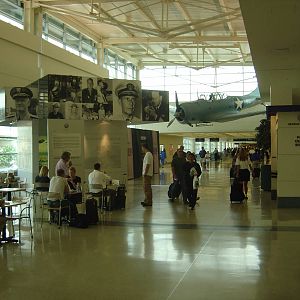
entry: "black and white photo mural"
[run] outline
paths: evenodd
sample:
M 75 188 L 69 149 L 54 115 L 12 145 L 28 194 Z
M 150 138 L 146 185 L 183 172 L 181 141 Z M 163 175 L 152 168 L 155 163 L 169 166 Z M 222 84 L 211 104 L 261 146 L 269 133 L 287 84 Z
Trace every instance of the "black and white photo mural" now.
M 48 102 L 62 102 L 69 101 L 77 103 L 82 103 L 82 93 L 81 89 L 82 81 L 82 77 L 75 76 L 55 75 L 48 75 Z
M 142 114 L 141 82 L 136 80 L 123 80 L 103 78 L 59 75 L 54 75 L 50 74 L 40 79 L 26 87 L 16 87 L 5 89 L 5 119 L 27 120 L 40 118 L 41 119 L 97 120 L 124 120 L 130 122 L 140 123 Z
M 124 120 L 129 122 L 138 123 L 141 121 L 141 112 L 142 108 L 141 97 L 141 81 L 126 80 L 122 80 L 114 79 L 113 82 L 113 120 Z
M 8 119 L 23 120 L 27 120 L 38 119 L 38 112 L 39 106 L 38 95 L 38 91 L 36 88 L 20 87 L 7 88 L 5 92 L 6 97 L 5 102 L 5 118 Z
M 169 120 L 169 91 L 145 90 L 143 88 L 142 93 L 142 120 L 144 121 L 163 122 L 168 122 Z

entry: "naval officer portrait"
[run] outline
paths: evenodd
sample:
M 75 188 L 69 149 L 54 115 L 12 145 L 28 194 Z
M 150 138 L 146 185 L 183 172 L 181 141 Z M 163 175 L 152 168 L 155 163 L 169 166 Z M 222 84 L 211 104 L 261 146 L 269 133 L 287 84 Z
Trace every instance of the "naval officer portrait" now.
M 15 99 L 16 116 L 17 120 L 27 120 L 38 119 L 37 115 L 31 114 L 29 111 L 30 103 L 33 96 L 32 92 L 29 88 L 25 87 L 15 87 L 11 89 L 10 94 L 10 95 L 14 101 Z
M 136 116 L 140 115 L 137 110 L 137 102 L 139 99 L 139 94 L 137 88 L 131 83 L 126 83 L 121 85 L 117 88 L 115 92 L 118 97 L 121 108 L 122 118 L 127 121 L 132 122 L 137 121 L 141 121 L 139 120 L 141 119 Z

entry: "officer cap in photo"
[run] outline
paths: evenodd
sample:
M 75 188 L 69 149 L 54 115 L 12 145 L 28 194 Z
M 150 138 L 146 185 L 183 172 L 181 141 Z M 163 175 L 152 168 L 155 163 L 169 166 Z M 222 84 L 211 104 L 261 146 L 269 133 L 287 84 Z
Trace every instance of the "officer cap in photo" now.
M 119 98 L 123 97 L 124 96 L 131 96 L 138 97 L 138 93 L 135 87 L 132 83 L 129 83 L 122 85 L 116 89 L 116 93 Z
M 10 94 L 13 99 L 20 98 L 24 98 L 26 97 L 31 98 L 33 97 L 33 93 L 32 92 L 29 88 L 23 87 L 15 87 L 11 89 Z
M 60 108 L 60 103 L 59 102 L 55 102 L 53 105 L 53 108 L 57 107 L 55 108 Z
M 72 108 L 73 107 L 78 108 L 78 105 L 76 103 L 72 103 L 70 107 Z

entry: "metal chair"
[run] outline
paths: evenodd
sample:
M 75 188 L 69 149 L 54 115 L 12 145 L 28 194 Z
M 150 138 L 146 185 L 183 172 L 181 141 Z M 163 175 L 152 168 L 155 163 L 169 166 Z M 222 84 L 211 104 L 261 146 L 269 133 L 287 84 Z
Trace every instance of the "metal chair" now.
M 20 209 L 18 213 L 11 213 L 11 215 L 6 216 L 6 221 L 10 221 L 14 222 L 15 221 L 19 221 L 18 227 L 19 231 L 19 243 L 21 243 L 21 226 L 22 220 L 27 219 L 29 220 L 31 238 L 33 239 L 32 225 L 31 218 L 31 212 L 32 206 L 33 194 L 32 194 L 28 197 L 20 197 L 22 198 L 15 197 L 13 198 L 13 202 L 11 205 L 12 207 L 17 206 L 15 207 L 20 206 Z M 15 235 L 15 233 L 14 226 L 12 226 L 13 231 L 13 235 Z M 25 205 L 24 206 L 24 207 L 21 206 Z
M 104 193 L 105 189 L 102 184 L 89 184 L 89 194 L 97 199 L 98 199 L 98 207 L 102 213 L 103 210 L 104 200 Z
M 68 209 L 69 211 L 69 204 L 67 200 L 63 199 L 61 199 L 61 197 L 60 193 L 50 192 L 48 192 L 47 197 L 47 208 L 48 212 L 54 211 L 58 212 L 58 228 L 60 228 L 61 224 L 61 213 L 63 209 Z M 58 201 L 59 202 L 59 206 L 51 207 L 48 203 L 52 201 L 54 202 Z M 43 215 L 44 209 L 42 209 L 42 214 L 41 227 L 42 229 L 43 221 Z M 50 219 L 50 224 L 51 222 L 51 217 Z M 64 202 L 65 201 L 67 202 Z M 70 212 L 69 213 L 70 215 Z
M 36 182 L 34 184 L 34 190 L 36 191 L 36 195 L 40 196 L 39 197 L 39 205 L 41 209 L 45 204 L 45 200 L 47 200 L 47 197 L 49 189 L 50 183 L 46 183 Z M 36 214 L 36 205 L 34 200 L 34 208 Z

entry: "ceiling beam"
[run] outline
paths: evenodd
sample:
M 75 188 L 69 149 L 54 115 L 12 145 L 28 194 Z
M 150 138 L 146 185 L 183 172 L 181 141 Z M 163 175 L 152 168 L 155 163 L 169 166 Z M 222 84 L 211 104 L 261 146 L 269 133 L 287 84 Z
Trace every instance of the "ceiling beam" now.
M 232 24 L 228 17 L 229 16 L 225 16 L 225 18 L 227 22 L 226 22 L 231 35 L 234 35 L 235 33 L 234 29 L 233 28 Z M 218 0 L 219 2 L 219 6 L 221 10 L 225 13 L 229 12 L 228 11 L 228 10 L 225 4 L 224 0 Z
M 143 14 L 149 19 L 153 27 L 159 30 L 160 32 L 161 30 L 161 28 L 154 18 L 151 12 L 152 11 L 150 11 L 139 3 L 141 1 L 136 1 L 134 4 L 139 8 L 142 13 Z
M 198 49 L 196 48 L 203 49 L 201 48 L 209 49 L 207 48 L 212 49 L 216 48 L 219 49 L 225 49 L 223 50 L 230 49 L 239 49 L 240 47 L 240 45 L 239 44 L 229 45 L 213 45 L 207 44 L 203 45 L 199 45 L 181 44 L 170 44 L 169 47 L 169 49 L 182 49 L 186 48 L 191 49 Z
M 73 5 L 86 4 L 91 4 L 91 0 L 30 0 L 37 3 L 46 3 L 50 5 L 59 6 Z M 133 2 L 135 1 L 125 0 L 98 0 L 99 2 L 104 3 L 110 3 L 127 2 Z
M 222 24 L 226 21 L 223 19 L 218 20 L 220 21 L 214 21 L 210 20 L 209 23 L 207 23 L 203 25 L 199 25 L 200 23 L 200 21 L 198 25 L 200 27 L 196 29 L 199 30 L 199 31 L 207 28 L 221 24 Z M 186 34 L 193 31 L 193 29 L 189 28 L 189 29 L 173 34 L 167 36 L 167 38 L 172 39 L 174 37 Z M 242 15 L 238 15 L 231 17 L 230 20 L 233 20 L 238 18 Z M 211 22 L 213 23 L 210 23 Z
M 178 37 L 172 38 L 172 41 L 169 40 L 162 37 L 149 37 L 141 38 L 143 37 L 125 38 L 104 38 L 105 43 L 110 44 L 133 44 L 140 43 L 157 44 L 181 42 L 188 42 L 192 44 L 196 44 L 206 42 L 243 42 L 247 43 L 248 41 L 246 36 L 238 36 L 234 35 L 236 36 L 215 36 L 185 37 Z

